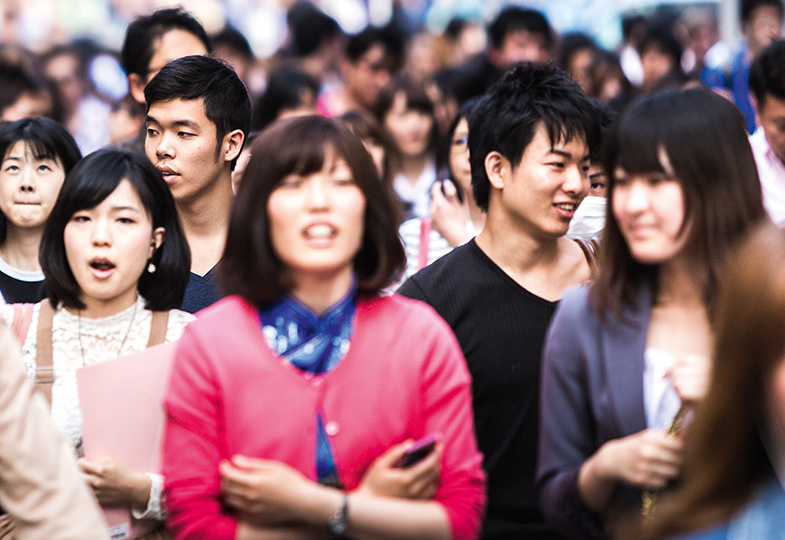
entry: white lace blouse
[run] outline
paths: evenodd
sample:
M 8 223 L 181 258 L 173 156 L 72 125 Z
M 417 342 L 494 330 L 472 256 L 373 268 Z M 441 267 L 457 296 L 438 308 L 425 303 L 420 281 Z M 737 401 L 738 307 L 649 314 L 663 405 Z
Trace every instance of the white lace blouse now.
M 52 359 L 55 376 L 52 392 L 51 412 L 54 423 L 76 449 L 80 446 L 82 437 L 82 417 L 79 403 L 75 371 L 80 367 L 114 359 L 121 355 L 144 350 L 149 340 L 153 312 L 144 309 L 144 298 L 138 297 L 135 305 L 113 316 L 96 319 L 81 318 L 70 313 L 61 306 L 55 312 L 52 323 Z M 40 304 L 35 304 L 32 319 L 22 346 L 22 355 L 30 377 L 34 378 L 37 331 Z M 165 341 L 170 342 L 179 339 L 187 323 L 194 319 L 194 315 L 178 310 L 170 310 Z M 137 515 L 159 519 L 164 517 L 161 501 L 161 477 L 152 474 L 153 487 L 147 510 Z M 0 306 L 0 314 L 9 326 L 13 319 L 13 305 Z

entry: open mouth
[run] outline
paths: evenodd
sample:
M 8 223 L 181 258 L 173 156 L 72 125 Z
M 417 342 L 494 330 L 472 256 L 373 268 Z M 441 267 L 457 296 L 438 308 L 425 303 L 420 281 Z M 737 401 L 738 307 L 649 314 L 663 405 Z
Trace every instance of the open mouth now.
M 566 212 L 574 212 L 577 207 L 577 204 L 573 203 L 559 203 L 555 204 L 555 206 L 560 209 L 565 211 Z
M 116 265 L 107 259 L 98 258 L 90 261 L 90 267 L 101 272 L 105 272 L 114 269 Z
M 327 224 L 317 224 L 309 227 L 305 229 L 304 234 L 305 237 L 311 239 L 326 239 L 332 237 L 337 231 L 331 226 Z

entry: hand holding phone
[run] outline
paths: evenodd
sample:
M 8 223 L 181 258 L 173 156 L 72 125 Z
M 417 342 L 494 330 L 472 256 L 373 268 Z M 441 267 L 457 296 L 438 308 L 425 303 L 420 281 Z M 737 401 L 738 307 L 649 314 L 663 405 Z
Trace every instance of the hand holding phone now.
M 441 433 L 433 433 L 416 441 L 403 455 L 396 466 L 400 468 L 407 468 L 412 466 L 428 456 L 434 449 L 436 445 L 441 439 Z

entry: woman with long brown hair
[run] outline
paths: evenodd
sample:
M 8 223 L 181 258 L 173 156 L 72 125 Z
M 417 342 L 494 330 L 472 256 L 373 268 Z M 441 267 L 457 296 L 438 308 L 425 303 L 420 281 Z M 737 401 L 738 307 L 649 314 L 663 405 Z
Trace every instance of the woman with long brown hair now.
M 602 242 L 598 280 L 564 297 L 555 315 L 544 352 L 541 401 L 540 451 L 537 477 L 540 500 L 545 516 L 570 538 L 603 538 L 619 513 L 640 510 L 654 499 L 649 495 L 665 487 L 681 473 L 681 439 L 666 434 L 705 393 L 710 369 L 711 318 L 725 258 L 732 245 L 765 215 L 757 173 L 741 115 L 732 104 L 706 89 L 665 92 L 641 99 L 623 113 L 605 141 L 603 164 L 609 180 L 608 212 Z
M 709 391 L 686 438 L 684 469 L 681 486 L 671 499 L 663 503 L 643 533 L 635 533 L 636 538 L 658 538 L 704 530 L 686 538 L 713 540 L 739 538 L 762 540 L 781 540 L 785 531 L 785 331 L 785 232 L 767 222 L 754 232 L 734 256 L 721 284 L 716 314 L 713 376 Z

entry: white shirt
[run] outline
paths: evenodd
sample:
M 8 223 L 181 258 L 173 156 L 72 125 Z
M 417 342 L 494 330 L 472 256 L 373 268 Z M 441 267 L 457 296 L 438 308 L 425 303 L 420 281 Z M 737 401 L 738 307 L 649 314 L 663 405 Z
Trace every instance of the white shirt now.
M 756 163 L 761 184 L 764 206 L 773 222 L 779 227 L 785 227 L 785 165 L 776 155 L 766 139 L 764 129 L 760 126 L 749 138 L 750 143 Z
M 412 204 L 412 217 L 425 218 L 429 217 L 430 213 L 430 191 L 431 187 L 437 179 L 436 163 L 432 160 L 428 160 L 418 178 L 414 187 L 403 174 L 397 174 L 393 180 L 393 187 L 400 199 L 406 203 Z
M 670 353 L 661 349 L 647 348 L 644 353 L 643 391 L 644 405 L 647 427 L 666 431 L 680 408 L 681 402 L 672 384 L 672 378 L 668 373 L 674 363 L 674 359 Z

